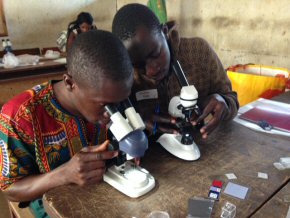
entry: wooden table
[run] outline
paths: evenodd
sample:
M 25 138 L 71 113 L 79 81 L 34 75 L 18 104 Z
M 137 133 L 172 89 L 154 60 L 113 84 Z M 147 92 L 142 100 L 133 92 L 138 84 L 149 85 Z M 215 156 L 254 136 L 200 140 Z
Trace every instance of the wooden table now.
M 0 81 L 9 79 L 13 79 L 23 77 L 39 75 L 44 74 L 51 74 L 65 71 L 66 69 L 66 63 L 62 63 L 47 59 L 41 59 L 39 63 L 35 65 L 20 66 L 13 68 L 8 68 L 0 67 Z
M 255 215 L 256 218 L 264 218 L 267 213 L 268 218 L 269 217 L 282 218 L 285 218 L 287 214 L 290 204 L 290 182 L 288 182 L 285 186 L 270 199 Z
M 224 173 L 234 173 L 239 179 L 230 181 L 249 187 L 250 191 L 247 200 L 240 200 L 226 195 L 222 192 L 219 201 L 214 206 L 212 217 L 220 217 L 222 207 L 227 200 L 237 206 L 237 217 L 254 217 L 264 208 L 275 193 L 288 184 L 290 172 L 289 170 L 279 171 L 272 165 L 281 157 L 289 154 L 290 144 L 288 137 L 269 135 L 253 131 L 234 122 L 230 122 L 221 126 L 205 141 L 196 136 L 196 143 L 200 146 L 201 157 L 198 161 L 190 162 L 178 159 L 170 154 L 157 144 L 151 144 L 149 149 L 142 161 L 141 166 L 147 169 L 156 179 L 156 186 L 154 190 L 144 196 L 136 199 L 132 199 L 124 195 L 105 183 L 87 187 L 79 187 L 75 185 L 70 185 L 58 187 L 46 193 L 43 198 L 45 207 L 51 217 L 145 217 L 153 210 L 163 210 L 168 212 L 171 217 L 186 217 L 188 199 L 193 196 L 207 197 L 210 186 L 215 179 L 222 180 L 225 186 L 229 180 L 225 177 Z M 257 172 L 268 173 L 269 179 L 267 180 L 257 178 Z M 289 93 L 277 100 L 290 103 Z M 264 213 L 262 217 L 274 217 Z
M 287 183 L 287 184 L 275 193 L 274 194 L 272 198 L 267 202 L 261 208 L 255 215 L 255 217 L 260 218 L 264 218 L 266 214 L 269 217 L 281 218 L 285 218 L 287 214 L 290 204 L 290 182 Z M 284 94 L 273 98 L 273 100 L 275 100 L 286 103 L 290 103 L 290 91 Z M 289 151 L 286 155 L 284 156 L 289 156 Z M 286 201 L 283 199 L 286 198 Z

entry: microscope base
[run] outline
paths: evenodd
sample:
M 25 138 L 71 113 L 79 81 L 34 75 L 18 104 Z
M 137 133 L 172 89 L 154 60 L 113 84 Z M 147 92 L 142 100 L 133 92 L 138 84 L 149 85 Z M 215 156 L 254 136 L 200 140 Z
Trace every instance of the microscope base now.
M 123 164 L 119 166 L 111 166 L 104 175 L 103 180 L 121 192 L 128 196 L 132 198 L 136 198 L 145 194 L 151 190 L 155 187 L 155 180 L 153 176 L 146 170 L 145 169 L 138 166 L 129 161 L 128 161 Z
M 198 146 L 194 143 L 190 145 L 185 145 L 181 143 L 181 135 L 167 134 L 162 134 L 157 141 L 159 143 L 169 152 L 175 156 L 181 159 L 185 160 L 192 161 L 196 160 L 200 158 L 200 152 Z

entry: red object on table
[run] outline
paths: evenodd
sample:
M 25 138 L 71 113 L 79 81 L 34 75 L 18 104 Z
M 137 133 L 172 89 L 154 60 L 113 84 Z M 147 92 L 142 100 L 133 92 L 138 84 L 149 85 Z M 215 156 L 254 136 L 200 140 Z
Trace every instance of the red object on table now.
M 214 180 L 212 183 L 212 186 L 220 188 L 222 188 L 222 183 L 223 185 L 222 181 L 218 180 Z

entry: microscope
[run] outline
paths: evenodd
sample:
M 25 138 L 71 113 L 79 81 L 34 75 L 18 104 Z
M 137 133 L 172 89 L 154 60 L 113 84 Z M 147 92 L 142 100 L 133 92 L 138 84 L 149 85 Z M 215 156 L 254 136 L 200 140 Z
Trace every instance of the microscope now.
M 160 137 L 157 141 L 169 152 L 177 157 L 185 160 L 192 161 L 199 159 L 200 153 L 198 146 L 194 143 L 193 132 L 195 127 L 191 124 L 190 120 L 193 113 L 200 114 L 199 109 L 197 105 L 198 93 L 194 86 L 189 84 L 179 63 L 177 60 L 174 60 L 172 65 L 173 71 L 177 77 L 181 88 L 180 96 L 174 96 L 170 101 L 168 109 L 170 115 L 177 118 L 177 125 L 180 130 L 180 135 L 168 134 L 167 133 L 160 136 Z
M 112 104 L 105 105 L 105 110 L 109 113 L 111 122 L 109 129 L 113 135 L 113 139 L 109 148 L 111 150 L 119 150 L 119 155 L 112 160 L 111 166 L 109 166 L 103 178 L 105 182 L 106 182 L 129 197 L 136 198 L 145 194 L 155 187 L 155 178 L 145 169 L 128 160 L 134 158 L 138 158 L 144 155 L 148 147 L 148 140 L 143 130 L 145 129 L 145 125 L 139 114 L 136 112 L 129 99 L 127 99 L 119 104 L 124 111 L 126 118 L 120 113 L 117 106 Z

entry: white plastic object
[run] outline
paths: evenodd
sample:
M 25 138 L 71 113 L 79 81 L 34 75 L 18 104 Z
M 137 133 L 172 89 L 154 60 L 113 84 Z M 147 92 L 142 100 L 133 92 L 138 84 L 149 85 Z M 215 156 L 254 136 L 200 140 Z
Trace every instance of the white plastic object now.
M 179 118 L 183 118 L 185 117 L 184 113 L 183 115 L 181 109 L 178 109 L 178 105 L 182 104 L 180 102 L 180 97 L 178 96 L 174 96 L 170 101 L 168 109 L 169 114 L 174 117 Z
M 180 95 L 180 102 L 185 108 L 190 107 L 191 107 L 197 104 L 198 94 L 197 90 L 196 90 L 195 86 L 191 85 L 190 86 L 186 86 L 182 87 Z
M 12 46 L 12 44 L 10 40 L 8 39 L 6 40 L 7 46 L 13 47 Z
M 126 160 L 131 160 L 135 158 L 126 153 Z
M 44 56 L 45 58 L 50 59 L 56 59 L 60 57 L 60 52 L 51 50 L 47 50 Z
M 224 218 L 234 218 L 236 214 L 236 206 L 233 204 L 229 202 L 226 202 L 224 206 L 222 208 L 221 216 L 219 217 Z
M 285 168 L 290 168 L 290 157 L 281 157 L 279 161 Z
M 182 137 L 181 135 L 167 134 L 162 134 L 157 141 L 159 143 L 169 152 L 175 156 L 181 159 L 189 161 L 193 161 L 199 159 L 200 157 L 200 151 L 197 145 L 193 142 L 193 144 L 189 145 L 185 145 L 181 143 L 181 139 Z
M 129 161 L 128 161 L 123 164 L 119 166 L 115 166 L 115 165 L 109 168 L 108 169 L 103 178 L 105 182 L 106 182 L 121 192 L 128 196 L 132 198 L 136 198 L 141 196 L 147 193 L 155 187 L 155 180 L 153 176 L 146 170 L 145 169 L 138 166 Z
M 118 141 L 119 141 L 131 132 L 134 130 L 132 128 L 121 114 L 120 112 L 117 112 L 112 115 L 111 114 L 110 120 L 111 118 L 112 123 L 110 127 L 110 129 L 111 131 Z
M 274 167 L 275 167 L 279 170 L 285 170 L 286 168 L 279 162 L 275 162 L 273 163 Z
M 17 57 L 12 53 L 8 52 L 8 53 L 4 55 L 2 61 L 4 65 L 4 68 L 13 68 L 18 66 L 19 65 L 19 61 Z
M 7 40 L 2 39 L 2 46 L 5 51 L 6 46 L 8 45 L 6 41 Z
M 273 163 L 273 164 L 278 170 L 282 170 L 289 169 L 290 167 L 290 157 L 282 157 L 278 160 L 280 161 L 278 162 Z
M 137 113 L 135 109 L 133 108 L 135 107 L 130 107 L 125 110 L 125 114 L 130 124 L 133 128 L 134 130 L 138 129 L 143 130 L 145 129 L 145 125 L 139 113 Z
M 24 55 L 19 55 L 17 56 L 19 63 L 19 65 L 23 66 L 28 65 L 36 65 L 39 61 L 39 57 L 38 55 L 22 54 Z

